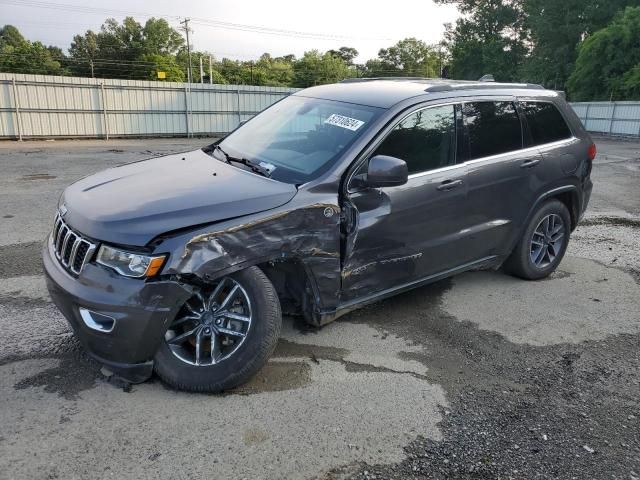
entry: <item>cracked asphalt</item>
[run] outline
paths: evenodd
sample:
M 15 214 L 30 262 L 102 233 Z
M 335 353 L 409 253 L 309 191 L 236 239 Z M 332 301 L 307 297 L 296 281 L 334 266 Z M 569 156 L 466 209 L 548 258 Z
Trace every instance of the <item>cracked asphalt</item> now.
M 0 142 L 0 347 L 0 479 L 103 478 L 178 478 L 210 477 L 261 479 L 407 479 L 564 478 L 640 479 L 640 142 L 598 139 L 599 154 L 593 168 L 594 191 L 587 216 L 574 233 L 567 254 L 555 275 L 541 282 L 525 282 L 497 272 L 471 272 L 371 305 L 318 330 L 286 317 L 280 343 L 270 363 L 247 385 L 222 395 L 199 395 L 172 391 L 156 379 L 130 388 L 102 376 L 99 365 L 84 356 L 66 323 L 48 299 L 41 270 L 39 246 L 48 233 L 59 194 L 68 183 L 100 169 L 149 156 L 192 149 L 205 144 L 206 140 L 167 139 L 98 141 Z

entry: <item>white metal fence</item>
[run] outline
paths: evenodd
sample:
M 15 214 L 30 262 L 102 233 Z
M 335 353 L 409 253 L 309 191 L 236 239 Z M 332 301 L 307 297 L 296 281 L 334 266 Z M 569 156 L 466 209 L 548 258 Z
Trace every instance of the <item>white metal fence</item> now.
M 229 132 L 241 121 L 246 120 L 281 98 L 297 90 L 292 88 L 236 85 L 218 85 L 86 78 L 0 73 L 0 139 L 75 137 L 100 138 L 116 137 L 217 135 Z M 640 136 L 640 102 L 586 102 L 571 104 L 588 131 L 613 135 Z
M 571 103 L 571 105 L 585 126 L 586 129 L 591 132 L 625 136 L 640 136 L 640 102 L 595 102 Z
M 103 79 L 0 73 L 0 138 L 11 139 L 65 137 L 105 138 L 135 136 L 183 136 L 224 134 L 235 128 L 240 121 L 244 121 L 281 98 L 297 90 L 292 88 L 233 85 L 219 85 Z

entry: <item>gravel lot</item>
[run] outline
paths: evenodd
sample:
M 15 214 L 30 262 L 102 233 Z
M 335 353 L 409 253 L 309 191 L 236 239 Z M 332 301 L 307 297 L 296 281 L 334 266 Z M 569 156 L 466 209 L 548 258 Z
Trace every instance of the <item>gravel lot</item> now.
M 65 321 L 48 299 L 41 272 L 40 245 L 50 228 L 58 196 L 68 183 L 100 169 L 149 156 L 192 149 L 208 142 L 204 140 L 157 140 L 0 142 L 0 372 L 0 478 L 192 478 L 198 476 L 253 479 L 562 478 L 640 479 L 640 142 L 599 140 L 599 155 L 594 165 L 594 192 L 587 217 L 574 233 L 566 258 L 551 279 L 529 283 L 494 272 L 472 272 L 410 292 L 355 312 L 318 331 L 287 317 L 275 357 L 249 385 L 223 395 L 186 394 L 168 389 L 157 380 L 127 388 L 103 377 L 98 366 L 82 354 Z

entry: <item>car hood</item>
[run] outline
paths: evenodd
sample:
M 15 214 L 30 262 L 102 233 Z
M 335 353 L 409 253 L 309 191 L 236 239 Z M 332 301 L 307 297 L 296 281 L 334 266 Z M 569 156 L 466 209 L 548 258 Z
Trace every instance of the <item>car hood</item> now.
M 292 199 L 297 191 L 296 186 L 269 179 L 213 158 L 201 150 L 170 155 L 127 164 L 100 172 L 82 179 L 68 187 L 64 193 L 63 202 L 66 212 L 64 219 L 73 229 L 93 239 L 125 245 L 143 246 L 157 236 L 170 231 L 265 211 L 283 205 Z

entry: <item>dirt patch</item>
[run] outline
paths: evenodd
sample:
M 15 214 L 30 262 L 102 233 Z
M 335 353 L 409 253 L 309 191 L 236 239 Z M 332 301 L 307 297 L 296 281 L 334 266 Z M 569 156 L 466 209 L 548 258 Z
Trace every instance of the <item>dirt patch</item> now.
M 243 441 L 246 446 L 250 446 L 255 445 L 261 443 L 265 441 L 269 438 L 267 433 L 257 428 L 251 428 L 243 431 Z
M 22 309 L 41 308 L 46 307 L 51 305 L 51 303 L 48 299 L 42 298 L 35 298 L 24 296 L 22 295 L 22 291 L 12 291 L 5 294 L 0 294 L 0 305 L 6 308 L 9 307 Z
M 349 352 L 347 350 L 340 348 L 305 344 L 295 343 L 284 339 L 280 339 L 273 355 L 274 358 L 283 357 L 307 358 L 315 362 L 321 359 L 337 361 L 341 361 Z
M 41 180 L 49 180 L 57 178 L 56 176 L 48 174 L 39 173 L 37 174 L 31 174 L 20 177 L 20 180 L 26 181 Z
M 617 217 L 611 217 L 603 216 L 601 217 L 595 217 L 584 219 L 579 223 L 579 226 L 587 226 L 606 225 L 620 227 L 628 227 L 636 229 L 640 227 L 640 220 L 631 218 Z
M 14 389 L 19 390 L 36 387 L 44 387 L 44 391 L 48 393 L 55 393 L 68 400 L 76 400 L 82 391 L 94 388 L 96 379 L 100 377 L 100 366 L 95 362 L 84 355 L 78 354 L 56 358 L 51 358 L 52 364 L 57 365 L 22 380 L 14 385 Z
M 247 395 L 268 392 L 273 392 L 297 389 L 305 386 L 311 384 L 311 367 L 307 362 L 301 361 L 282 362 L 277 361 L 271 361 L 254 376 L 248 383 L 230 391 L 226 394 Z
M 31 242 L 25 243 L 2 246 L 0 246 L 0 278 L 9 278 L 21 276 L 43 274 L 41 255 L 42 242 Z

